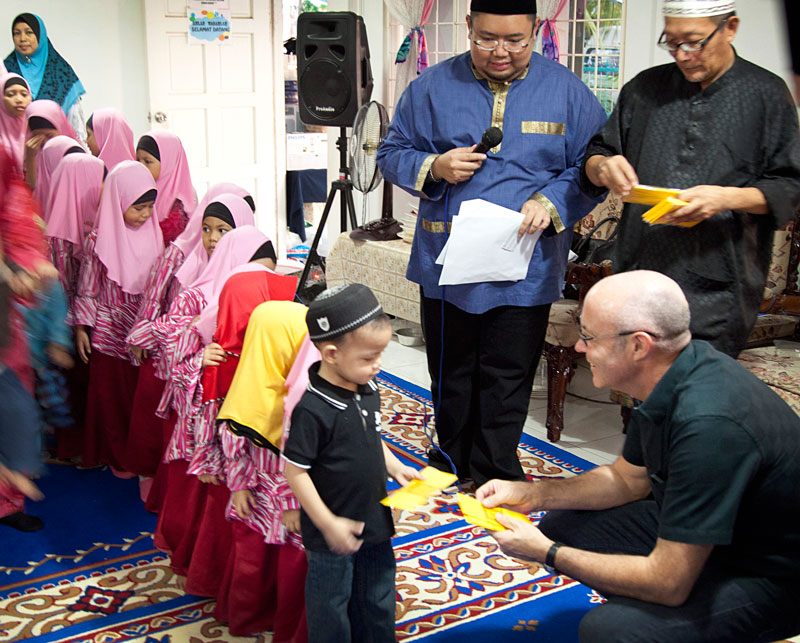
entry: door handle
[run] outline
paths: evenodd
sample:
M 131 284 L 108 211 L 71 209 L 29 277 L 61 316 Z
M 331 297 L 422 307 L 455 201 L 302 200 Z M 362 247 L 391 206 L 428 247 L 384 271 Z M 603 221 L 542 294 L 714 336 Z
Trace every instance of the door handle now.
M 159 111 L 154 114 L 154 120 L 159 124 L 163 123 L 167 121 L 167 115 L 163 112 Z

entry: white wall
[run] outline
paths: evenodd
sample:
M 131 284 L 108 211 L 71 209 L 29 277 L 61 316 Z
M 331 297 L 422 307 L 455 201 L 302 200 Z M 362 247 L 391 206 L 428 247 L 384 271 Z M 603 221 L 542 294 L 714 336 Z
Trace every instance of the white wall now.
M 150 129 L 147 119 L 149 99 L 148 94 L 144 0 L 1 0 L 0 5 L 0 49 L 3 59 L 14 49 L 11 34 L 12 21 L 18 13 L 29 12 L 39 15 L 45 24 L 52 44 L 75 70 L 87 91 L 84 97 L 84 111 L 87 118 L 97 108 L 114 107 L 123 112 L 133 128 L 135 137 Z
M 781 76 L 789 83 L 792 77 L 783 4 L 780 0 L 737 0 L 737 13 L 740 18 L 740 26 L 734 45 L 740 56 Z M 663 19 L 661 15 L 662 0 L 628 0 L 623 73 L 624 83 L 648 67 L 673 61 L 670 54 L 659 49 L 655 44 L 663 28 Z

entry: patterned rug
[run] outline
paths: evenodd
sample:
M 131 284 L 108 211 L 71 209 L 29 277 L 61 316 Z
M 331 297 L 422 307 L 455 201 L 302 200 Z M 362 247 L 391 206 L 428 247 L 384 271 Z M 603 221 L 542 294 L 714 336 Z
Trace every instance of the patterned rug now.
M 272 641 L 269 633 L 233 638 L 225 626 L 213 620 L 214 601 L 184 594 L 178 586 L 167 557 L 152 546 L 156 517 L 143 510 L 135 480 L 119 480 L 106 470 L 82 470 L 54 463 L 40 485 L 47 498 L 28 509 L 45 520 L 45 529 L 29 535 L 5 529 L 0 534 L 0 642 L 26 640 L 58 643 L 215 643 L 220 641 L 262 643 Z M 520 563 L 505 557 L 485 531 L 460 519 L 452 489 L 415 511 L 396 511 L 394 545 L 397 562 L 397 637 L 399 641 L 483 641 L 503 638 L 508 640 L 577 642 L 577 624 L 586 612 L 604 599 L 569 577 L 550 574 L 537 564 Z M 380 378 L 385 434 L 393 452 L 414 466 L 424 464 L 426 424 L 432 420 L 429 392 L 384 373 Z M 565 477 L 580 473 L 594 465 L 527 435 L 519 448 L 519 457 L 529 477 Z

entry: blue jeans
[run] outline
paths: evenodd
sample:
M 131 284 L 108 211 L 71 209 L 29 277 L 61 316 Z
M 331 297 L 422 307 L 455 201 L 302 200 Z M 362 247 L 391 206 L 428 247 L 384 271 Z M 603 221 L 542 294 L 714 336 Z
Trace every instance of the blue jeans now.
M 31 474 L 40 474 L 44 469 L 41 454 L 41 423 L 38 406 L 32 396 L 28 393 L 12 370 L 4 366 L 0 366 L 0 462 L 11 469 Z
M 328 552 L 306 551 L 308 562 L 305 592 L 306 611 L 310 643 L 382 643 L 395 641 L 395 561 L 391 541 L 370 545 L 364 543 L 356 553 L 349 555 L 339 555 Z
M 605 604 L 588 612 L 581 622 L 579 632 L 580 643 L 702 643 L 716 641 L 751 643 L 765 643 L 792 636 L 800 632 L 800 619 L 797 614 L 798 590 L 762 579 L 773 590 L 773 600 L 753 599 L 743 588 L 739 580 L 729 571 L 708 562 L 685 603 L 677 607 L 669 607 L 630 598 L 610 596 Z M 541 531 L 550 538 L 574 547 L 590 551 L 647 556 L 654 547 L 657 539 L 658 515 L 655 501 L 645 500 L 604 511 L 551 511 L 540 522 Z

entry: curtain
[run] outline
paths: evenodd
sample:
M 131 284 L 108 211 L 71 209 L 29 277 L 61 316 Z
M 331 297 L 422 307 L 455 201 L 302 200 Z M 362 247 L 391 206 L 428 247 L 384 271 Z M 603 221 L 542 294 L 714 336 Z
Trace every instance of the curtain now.
M 433 8 L 434 0 L 383 0 L 389 10 L 401 24 L 409 30 L 397 54 L 395 62 L 397 66 L 397 77 L 394 96 L 398 98 L 410 82 L 428 66 L 427 47 L 425 37 L 424 26 Z
M 566 7 L 568 0 L 538 0 L 537 3 L 538 14 L 541 20 L 536 47 L 536 51 L 540 53 L 547 58 L 558 62 L 560 53 L 560 44 L 558 32 L 556 25 L 558 18 Z

